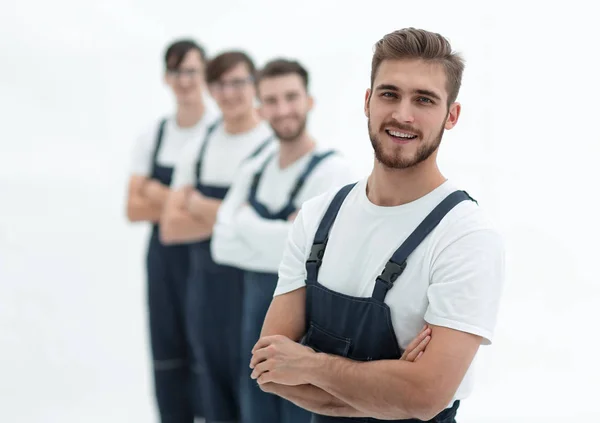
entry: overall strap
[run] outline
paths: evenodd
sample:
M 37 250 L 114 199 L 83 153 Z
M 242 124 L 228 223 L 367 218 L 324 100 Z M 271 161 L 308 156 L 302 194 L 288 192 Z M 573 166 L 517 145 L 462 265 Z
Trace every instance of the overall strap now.
M 320 154 L 314 154 L 304 171 L 298 178 L 294 187 L 290 194 L 288 202 L 288 206 L 291 206 L 299 192 L 302 188 L 307 179 L 320 162 L 331 155 L 335 154 L 335 150 L 331 150 Z
M 159 151 L 163 140 L 164 130 L 167 120 L 166 118 L 163 118 L 160 123 L 155 142 L 155 145 L 152 157 L 152 163 L 153 167 L 156 164 Z
M 268 164 L 276 155 L 276 153 L 271 153 L 263 163 L 257 172 L 254 174 L 251 186 L 249 198 L 252 199 L 256 197 L 256 192 L 261 179 L 264 172 Z
M 316 281 L 318 277 L 318 272 L 322 262 L 326 247 L 330 230 L 345 199 L 356 183 L 352 183 L 341 188 L 337 193 L 330 204 L 324 215 L 316 232 L 310 254 L 306 262 L 307 278 L 310 281 Z
M 219 118 L 209 126 L 206 133 L 198 155 L 197 165 L 195 167 L 195 174 L 196 182 L 199 182 L 204 158 L 207 148 L 209 139 L 211 135 L 221 122 L 222 118 Z
M 409 256 L 454 207 L 463 201 L 468 200 L 474 201 L 466 191 L 455 191 L 449 195 L 433 209 L 419 225 L 395 252 L 387 263 L 381 275 L 377 277 L 372 297 L 378 301 L 383 302 L 387 293 L 392 287 L 397 278 L 402 274 L 406 267 L 406 261 Z
M 275 136 L 271 135 L 263 141 L 248 157 L 246 157 L 245 161 L 256 157 L 269 145 L 270 145 L 274 138 L 274 137 Z

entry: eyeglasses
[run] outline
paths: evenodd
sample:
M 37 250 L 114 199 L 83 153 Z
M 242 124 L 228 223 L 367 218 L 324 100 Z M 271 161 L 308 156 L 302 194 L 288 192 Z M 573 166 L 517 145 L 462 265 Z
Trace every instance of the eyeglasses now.
M 210 86 L 213 89 L 217 91 L 222 91 L 226 89 L 224 88 L 230 87 L 234 90 L 240 90 L 244 88 L 248 84 L 253 82 L 254 78 L 250 76 L 246 78 L 239 78 L 233 79 L 229 81 L 216 81 L 211 83 Z
M 167 74 L 172 77 L 179 78 L 183 76 L 188 76 L 186 77 L 192 78 L 203 73 L 200 69 L 169 69 L 171 70 L 167 70 Z

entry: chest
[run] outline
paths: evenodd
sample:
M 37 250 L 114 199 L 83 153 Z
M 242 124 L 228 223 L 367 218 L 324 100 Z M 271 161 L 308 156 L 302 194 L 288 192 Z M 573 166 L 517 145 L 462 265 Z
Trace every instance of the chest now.
M 272 160 L 265 168 L 258 184 L 256 192 L 256 199 L 271 211 L 275 212 L 287 205 L 291 198 L 291 195 L 297 185 L 299 178 L 303 172 L 306 164 L 303 160 L 284 169 L 281 169 L 276 162 L 276 160 Z M 304 201 L 303 195 L 305 190 L 301 189 L 307 184 L 304 183 L 293 200 L 293 205 L 297 206 Z
M 328 243 L 318 277 L 320 284 L 335 292 L 354 297 L 372 297 L 376 279 L 382 272 L 387 262 L 418 224 L 420 220 L 403 222 L 396 219 L 389 219 L 363 216 L 357 213 L 343 213 L 336 221 L 331 231 Z M 391 321 L 400 346 L 406 347 L 423 324 L 423 319 L 429 303 L 427 296 L 431 278 L 431 266 L 433 258 L 433 238 L 428 238 L 422 242 L 408 258 L 406 268 L 387 293 L 385 301 L 390 310 Z

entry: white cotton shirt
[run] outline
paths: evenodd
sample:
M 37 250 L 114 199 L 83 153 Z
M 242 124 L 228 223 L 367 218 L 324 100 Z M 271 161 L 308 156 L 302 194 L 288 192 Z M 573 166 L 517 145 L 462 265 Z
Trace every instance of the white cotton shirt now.
M 235 178 L 241 164 L 272 135 L 272 131 L 266 122 L 262 121 L 256 126 L 247 132 L 236 134 L 229 134 L 225 130 L 222 122 L 216 127 L 207 140 L 203 139 L 196 143 L 191 143 L 186 147 L 177 164 L 174 173 L 172 187 L 178 189 L 188 185 L 195 186 L 198 181 L 196 181 L 196 173 L 200 151 L 203 143 L 209 141 L 202 165 L 200 180 L 204 185 L 221 186 L 230 186 Z M 258 157 L 262 157 L 274 148 L 274 139 L 270 146 L 264 149 Z
M 264 219 L 247 203 L 254 174 L 260 169 L 265 161 L 265 157 L 251 160 L 243 167 L 220 208 L 214 228 L 211 247 L 214 261 L 251 271 L 270 273 L 277 273 L 292 222 L 277 220 Z M 321 154 L 327 150 L 317 148 L 284 168 L 280 168 L 278 152 L 268 163 L 261 178 L 257 191 L 257 200 L 272 212 L 277 212 L 287 205 L 290 193 L 314 154 Z M 314 168 L 295 198 L 294 205 L 298 210 L 305 201 L 329 190 L 358 180 L 351 165 L 339 152 L 325 158 Z
M 425 322 L 482 336 L 484 345 L 492 343 L 504 278 L 504 241 L 478 205 L 470 201 L 464 201 L 451 210 L 441 222 L 407 259 L 407 267 L 387 294 L 385 302 L 390 308 L 393 327 L 399 344 L 403 350 L 416 337 Z M 392 207 L 375 206 L 366 196 L 366 179 L 362 179 L 348 194 L 331 229 L 327 246 L 319 272 L 319 283 L 336 292 L 357 297 L 371 297 L 377 276 L 381 274 L 386 263 L 402 243 L 436 205 L 457 188 L 449 180 L 422 198 L 404 205 Z M 307 275 L 305 266 L 317 228 L 336 191 L 331 191 L 306 202 L 293 225 L 279 270 L 279 280 L 274 296 L 281 295 L 304 286 Z M 473 382 L 473 366 L 471 366 L 457 391 L 454 399 L 463 399 L 471 393 Z
M 189 144 L 197 144 L 202 141 L 209 126 L 216 121 L 220 116 L 219 112 L 210 107 L 206 107 L 203 117 L 193 126 L 184 128 L 177 125 L 175 116 L 168 116 L 165 124 L 161 146 L 158 152 L 157 159 L 157 163 L 162 166 L 169 167 L 174 167 L 179 160 L 181 155 Z M 161 118 L 151 124 L 137 139 L 133 149 L 131 166 L 130 171 L 132 175 L 148 177 L 151 175 L 153 162 L 153 154 L 155 149 Z

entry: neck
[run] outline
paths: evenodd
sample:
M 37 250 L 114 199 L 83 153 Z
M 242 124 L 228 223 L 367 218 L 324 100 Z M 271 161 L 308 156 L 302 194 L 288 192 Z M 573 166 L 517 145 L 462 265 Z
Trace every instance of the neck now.
M 187 127 L 191 127 L 198 123 L 204 114 L 205 110 L 204 104 L 201 102 L 194 104 L 180 105 L 176 113 L 176 122 L 178 126 L 183 128 Z
M 298 138 L 292 141 L 280 141 L 279 162 L 280 168 L 284 168 L 290 165 L 314 149 L 316 144 L 314 140 L 305 131 Z
M 437 166 L 435 159 L 432 154 L 431 161 L 427 160 L 413 167 L 406 169 L 390 169 L 385 167 L 380 163 L 376 161 L 375 165 L 367 183 L 367 197 L 375 205 L 386 207 L 391 207 L 406 204 L 419 199 L 444 183 L 446 179 L 441 173 Z
M 240 117 L 236 118 L 224 118 L 223 122 L 225 131 L 230 134 L 237 134 L 247 132 L 256 127 L 260 123 L 261 119 L 257 111 L 253 108 L 250 112 Z

